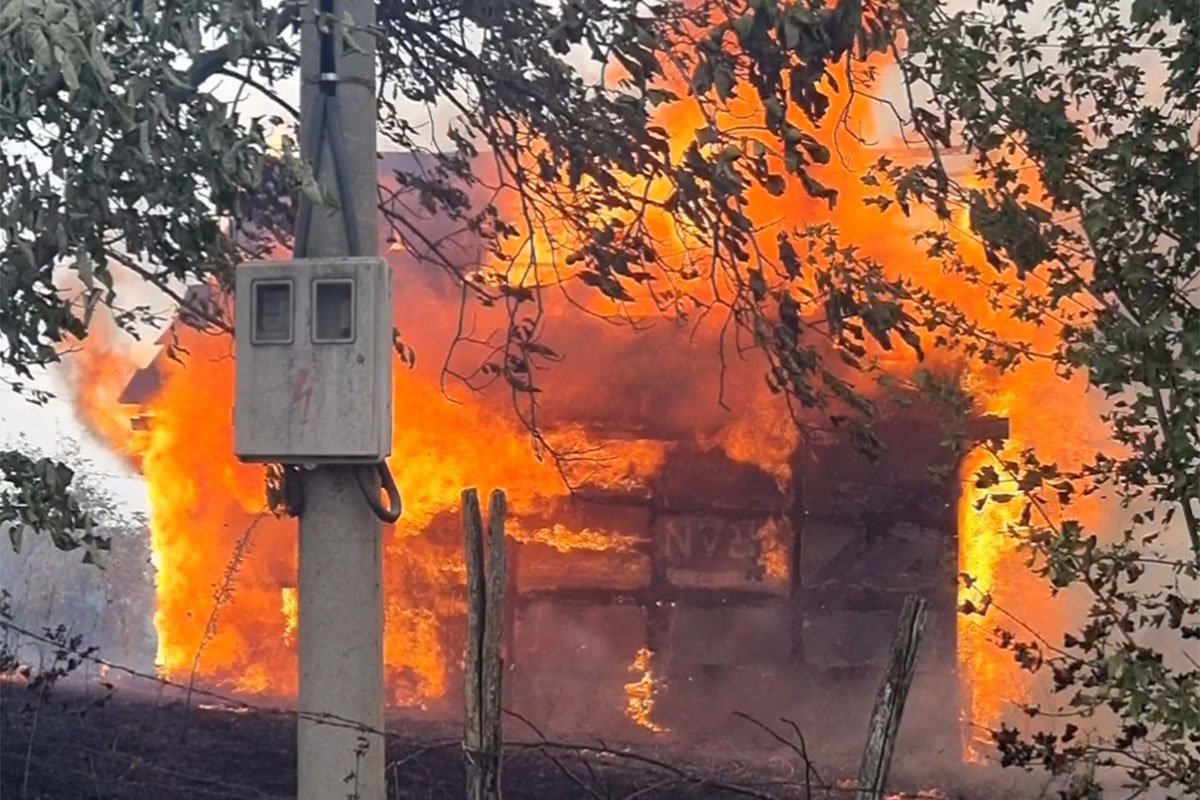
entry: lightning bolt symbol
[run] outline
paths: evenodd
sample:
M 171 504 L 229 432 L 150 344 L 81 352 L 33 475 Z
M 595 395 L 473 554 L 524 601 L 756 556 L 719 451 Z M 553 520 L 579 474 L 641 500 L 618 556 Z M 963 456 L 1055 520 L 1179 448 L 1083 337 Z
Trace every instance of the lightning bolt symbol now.
M 312 385 L 310 381 L 311 371 L 307 368 L 299 370 L 293 391 L 292 404 L 294 406 L 303 400 L 303 406 L 301 422 L 302 425 L 306 423 L 312 394 Z

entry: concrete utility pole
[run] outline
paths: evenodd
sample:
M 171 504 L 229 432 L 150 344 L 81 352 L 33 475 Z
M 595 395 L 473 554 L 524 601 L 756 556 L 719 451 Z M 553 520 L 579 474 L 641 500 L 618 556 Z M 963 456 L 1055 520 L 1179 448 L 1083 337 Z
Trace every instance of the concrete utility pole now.
M 384 743 L 383 614 L 381 524 L 360 491 L 352 465 L 325 465 L 303 471 L 304 508 L 299 521 L 299 657 L 298 800 L 384 800 Z M 301 142 L 309 147 L 319 91 L 335 90 L 340 104 L 341 165 L 350 196 L 338 198 L 340 204 L 351 204 L 362 253 L 351 253 L 343 216 L 318 207 L 313 211 L 306 257 L 377 256 L 375 54 L 373 0 L 321 0 L 305 7 L 301 46 Z M 318 32 L 316 14 L 323 12 L 339 22 L 348 15 L 354 22 L 353 39 L 363 52 L 343 48 L 340 29 L 324 39 L 326 69 L 332 48 L 337 83 L 322 68 L 322 38 Z M 334 156 L 326 142 L 317 179 L 325 187 L 336 187 Z M 302 149 L 302 156 L 312 164 L 317 154 Z

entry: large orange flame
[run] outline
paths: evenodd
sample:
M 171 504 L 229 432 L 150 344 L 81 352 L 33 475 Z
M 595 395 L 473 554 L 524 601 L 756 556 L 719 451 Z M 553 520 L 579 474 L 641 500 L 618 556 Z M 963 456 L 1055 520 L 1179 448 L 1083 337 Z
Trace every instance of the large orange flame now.
M 91 428 L 116 450 L 139 460 L 149 489 L 158 599 L 159 664 L 168 676 L 183 677 L 195 669 L 209 681 L 249 691 L 294 694 L 295 560 L 294 525 L 263 514 L 262 471 L 232 458 L 233 363 L 226 340 L 181 329 L 186 366 L 163 361 L 162 389 L 148 404 L 149 430 L 134 436 L 115 400 L 133 366 L 97 336 L 75 358 L 74 401 Z M 385 654 L 393 702 L 418 706 L 435 702 L 447 693 L 448 674 L 462 652 L 445 623 L 464 614 L 460 588 L 464 579 L 456 525 L 458 496 L 463 486 L 505 487 L 509 498 L 515 538 L 550 545 L 554 551 L 632 549 L 633 543 L 614 531 L 576 530 L 553 524 L 526 529 L 520 520 L 564 498 L 569 490 L 557 468 L 536 457 L 527 433 L 503 408 L 480 396 L 447 401 L 435 370 L 397 367 L 392 470 L 404 492 L 405 514 L 387 541 Z M 793 227 L 827 219 L 838 227 L 846 242 L 960 307 L 1001 335 L 1051 349 L 1057 331 L 1017 322 L 989 305 L 983 291 L 931 262 L 912 239 L 920 223 L 863 204 L 875 192 L 857 179 L 878 153 L 844 134 L 837 143 L 847 167 L 831 166 L 821 178 L 842 194 L 832 211 L 792 193 L 777 198 L 756 190 L 747 209 L 751 217 Z M 1063 415 L 1084 405 L 1081 380 L 1065 381 L 1042 361 L 1003 374 L 934 350 L 935 363 L 957 361 L 980 410 L 1011 418 L 1010 453 L 1035 444 L 1051 458 L 1077 460 L 1104 437 L 1085 411 Z M 1028 576 L 1005 528 L 1014 521 L 1000 505 L 977 511 L 969 475 L 991 455 L 979 451 L 966 460 L 959 517 L 960 570 L 974 579 L 963 599 L 987 592 L 1010 613 L 1037 625 L 1054 627 L 1038 584 Z M 1022 699 L 1027 689 L 1010 658 L 991 643 L 988 620 L 964 617 L 958 629 L 958 660 L 970 723 L 986 727 L 1000 720 L 1009 701 Z M 786 487 L 797 437 L 783 409 L 753 391 L 747 403 L 708 436 L 734 460 L 758 464 Z M 572 466 L 586 481 L 618 489 L 644 485 L 663 464 L 664 444 L 650 439 L 611 443 L 606 458 Z M 656 373 L 697 358 L 686 352 L 654 351 L 652 361 L 639 362 L 636 345 L 621 350 L 637 380 L 656 384 L 653 412 L 685 419 L 706 399 L 689 396 L 663 401 L 671 387 Z M 452 299 L 408 287 L 401 295 L 400 316 L 419 305 L 429 348 L 443 347 L 457 310 Z M 639 678 L 626 687 L 629 715 L 652 730 L 653 681 L 649 650 L 642 650 L 631 667 Z M 777 526 L 759 530 L 762 566 L 769 580 L 785 581 L 790 567 Z M 564 386 L 565 404 L 634 401 L 603 385 L 616 374 Z M 682 147 L 703 120 L 694 109 L 682 104 L 665 109 L 659 121 Z M 548 312 L 562 338 L 571 341 L 573 320 L 565 304 Z M 594 338 L 594 327 L 578 337 L 579 352 L 622 346 Z M 870 110 L 858 103 L 851 108 L 852 126 L 870 136 Z M 665 215 L 652 215 L 648 224 L 669 241 L 676 229 Z M 589 442 L 585 424 L 557 432 L 566 441 Z M 888 367 L 909 374 L 916 362 L 899 356 Z M 970 234 L 954 232 L 972 259 Z M 219 624 L 213 624 L 214 605 L 221 605 Z M 778 227 L 761 234 L 772 240 Z

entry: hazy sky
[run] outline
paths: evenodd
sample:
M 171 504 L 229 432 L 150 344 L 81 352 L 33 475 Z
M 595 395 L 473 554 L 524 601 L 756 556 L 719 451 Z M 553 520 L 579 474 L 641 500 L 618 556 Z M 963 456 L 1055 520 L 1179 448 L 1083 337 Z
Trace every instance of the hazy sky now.
M 114 496 L 133 509 L 147 511 L 147 501 L 144 483 L 101 444 L 92 438 L 77 419 L 69 400 L 63 392 L 44 406 L 34 406 L 6 389 L 0 389 L 0 445 L 11 446 L 21 437 L 48 454 L 54 454 L 58 442 L 65 437 L 79 441 L 81 454 L 92 462 L 96 472 Z M 56 391 L 62 387 L 60 382 L 48 377 L 38 384 Z

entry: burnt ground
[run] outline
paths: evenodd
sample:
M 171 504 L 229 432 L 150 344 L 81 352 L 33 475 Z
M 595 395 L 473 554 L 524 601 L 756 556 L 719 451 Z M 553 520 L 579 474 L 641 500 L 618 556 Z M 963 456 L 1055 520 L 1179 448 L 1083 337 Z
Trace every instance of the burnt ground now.
M 104 695 L 59 687 L 42 699 L 25 687 L 0 686 L 0 798 L 96 800 L 164 800 L 168 798 L 287 798 L 295 796 L 295 717 L 287 712 L 205 704 L 202 697 L 194 698 L 190 713 L 180 699 L 118 690 L 101 703 Z M 504 800 L 531 798 L 617 800 L 664 798 L 854 798 L 848 779 L 854 772 L 852 764 L 818 765 L 806 776 L 799 753 L 763 733 L 738 728 L 735 747 L 691 751 L 676 742 L 633 747 L 578 738 L 589 746 L 540 739 L 526 728 L 522 734 L 509 734 L 503 770 Z M 458 727 L 448 722 L 395 718 L 389 721 L 389 800 L 464 798 L 463 760 Z M 1009 772 L 947 770 L 895 763 L 892 776 L 897 792 L 911 797 L 982 800 L 1036 796 L 1042 786 Z

